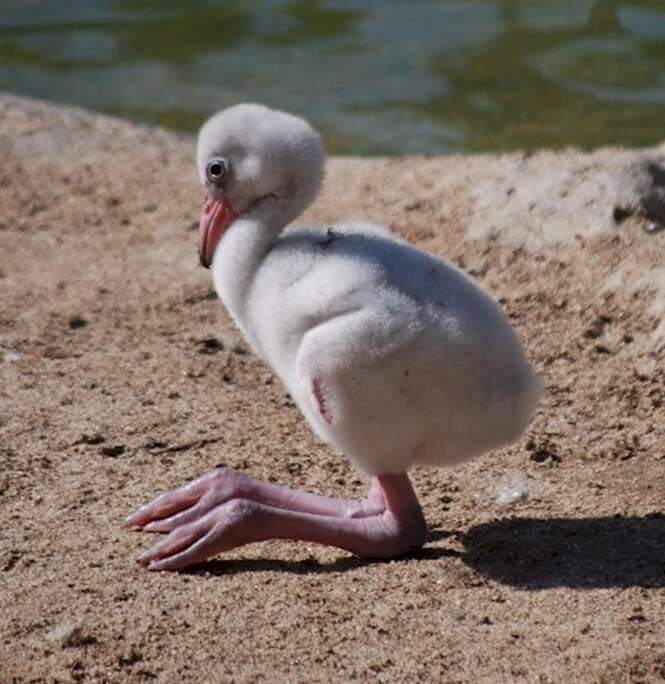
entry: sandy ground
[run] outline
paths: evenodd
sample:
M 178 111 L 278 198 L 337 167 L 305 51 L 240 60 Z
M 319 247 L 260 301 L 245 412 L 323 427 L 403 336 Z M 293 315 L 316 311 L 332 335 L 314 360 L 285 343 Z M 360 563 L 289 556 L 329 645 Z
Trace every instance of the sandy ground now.
M 431 528 L 430 541 L 418 555 L 390 562 L 368 562 L 316 545 L 270 542 L 236 550 L 186 573 L 150 574 L 134 562 L 149 536 L 120 530 L 121 518 L 162 489 L 174 487 L 221 462 L 261 477 L 326 494 L 362 496 L 367 482 L 340 457 L 314 439 L 279 382 L 247 349 L 211 290 L 210 274 L 197 266 L 195 229 L 202 195 L 193 170 L 191 140 L 88 114 L 5 96 L 0 106 L 0 681 L 197 682 L 665 682 L 665 323 L 665 232 L 662 226 L 665 149 L 524 155 L 330 161 L 324 192 L 306 218 L 323 223 L 362 216 L 386 224 L 414 243 L 459 263 L 503 302 L 548 390 L 528 432 L 516 445 L 452 470 L 419 470 L 412 474 Z

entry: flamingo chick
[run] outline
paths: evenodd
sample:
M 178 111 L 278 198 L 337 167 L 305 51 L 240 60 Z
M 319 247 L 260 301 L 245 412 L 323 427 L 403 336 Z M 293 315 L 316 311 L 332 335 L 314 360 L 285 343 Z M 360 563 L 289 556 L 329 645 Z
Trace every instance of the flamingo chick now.
M 315 199 L 322 181 L 325 156 L 319 135 L 301 118 L 259 105 L 241 104 L 218 113 L 205 123 L 198 136 L 197 167 L 208 196 L 200 220 L 200 261 L 211 269 L 217 293 L 254 352 L 276 371 L 316 435 L 346 456 L 373 479 L 365 500 L 338 500 L 263 482 L 227 468 L 217 468 L 180 488 L 161 495 L 124 520 L 124 526 L 167 534 L 138 559 L 152 570 L 176 570 L 247 543 L 271 539 L 302 540 L 330 545 L 367 557 L 393 557 L 423 546 L 428 528 L 406 471 L 417 464 L 442 466 L 458 463 L 516 440 L 528 424 L 542 389 L 525 358 L 519 342 L 498 305 L 457 267 L 408 245 L 375 225 L 351 224 L 283 231 Z

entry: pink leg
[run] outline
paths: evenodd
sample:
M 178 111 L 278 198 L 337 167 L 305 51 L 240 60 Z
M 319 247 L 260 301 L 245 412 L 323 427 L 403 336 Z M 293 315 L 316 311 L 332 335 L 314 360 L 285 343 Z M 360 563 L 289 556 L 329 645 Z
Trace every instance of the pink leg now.
M 374 479 L 367 499 L 360 501 L 338 500 L 306 493 L 259 481 L 228 469 L 217 469 L 179 489 L 163 494 L 125 520 L 124 527 L 137 526 L 146 531 L 169 532 L 166 536 L 138 559 L 152 570 L 176 570 L 244 544 L 272 539 L 304 540 L 335 546 L 365 557 L 392 557 L 422 546 L 426 535 L 426 526 L 422 512 L 407 475 L 383 475 Z

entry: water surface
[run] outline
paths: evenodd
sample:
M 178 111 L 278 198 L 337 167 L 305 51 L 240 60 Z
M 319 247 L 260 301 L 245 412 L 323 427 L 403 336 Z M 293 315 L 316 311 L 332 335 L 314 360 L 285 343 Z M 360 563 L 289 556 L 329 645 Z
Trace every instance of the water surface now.
M 329 150 L 344 154 L 443 153 L 453 151 L 489 151 L 573 145 L 591 147 L 609 144 L 646 145 L 665 139 L 665 0 L 390 0 L 367 2 L 336 0 L 241 0 L 188 2 L 176 0 L 3 0 L 0 12 L 0 89 L 55 100 L 185 131 L 195 131 L 208 114 L 239 101 L 259 101 L 304 114 L 323 130 Z

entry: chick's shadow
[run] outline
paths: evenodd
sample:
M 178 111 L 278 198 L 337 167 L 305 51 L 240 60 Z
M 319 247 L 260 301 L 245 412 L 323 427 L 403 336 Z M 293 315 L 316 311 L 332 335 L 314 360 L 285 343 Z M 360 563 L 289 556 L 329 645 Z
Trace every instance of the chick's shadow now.
M 459 538 L 466 548 L 462 560 L 479 573 L 501 583 L 524 589 L 542 589 L 565 587 L 578 589 L 643 587 L 660 588 L 665 587 L 665 515 L 660 512 L 642 517 L 607 517 L 568 519 L 513 518 L 495 521 L 474 526 Z
M 458 559 L 480 574 L 497 582 L 520 589 L 537 590 L 565 587 L 579 589 L 643 587 L 665 588 L 665 514 L 658 513 L 640 517 L 606 517 L 571 519 L 510 518 L 476 525 L 463 534 L 433 529 L 427 541 L 437 543 L 454 536 L 465 547 L 463 551 L 437 546 L 428 546 L 401 558 L 414 561 Z M 262 559 L 218 559 L 193 566 L 181 572 L 217 576 L 262 572 L 272 572 L 305 575 L 349 572 L 386 561 L 345 556 L 329 563 L 322 563 L 313 558 L 300 560 Z

